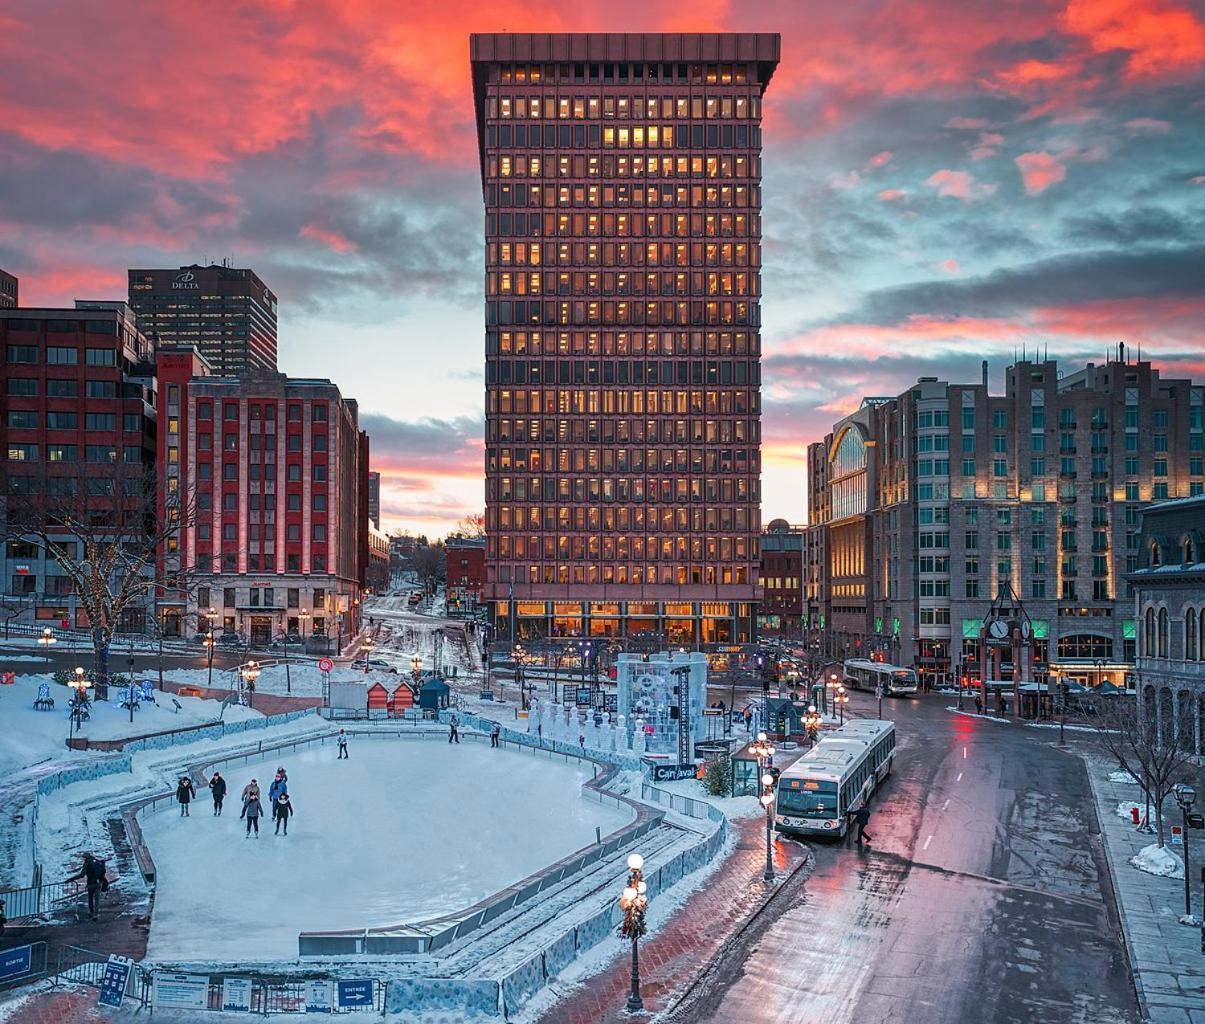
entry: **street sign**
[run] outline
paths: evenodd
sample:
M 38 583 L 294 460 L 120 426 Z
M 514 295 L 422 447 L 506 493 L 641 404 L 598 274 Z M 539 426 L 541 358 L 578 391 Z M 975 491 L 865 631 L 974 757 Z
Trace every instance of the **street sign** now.
M 305 1013 L 330 1013 L 333 1009 L 331 999 L 330 982 L 324 979 L 311 979 L 306 982 L 305 993 Z
M 117 1007 L 121 1006 L 126 986 L 133 963 L 129 959 L 114 954 L 110 956 L 105 968 L 101 981 L 97 1001 L 98 1005 Z
M 1171 843 L 1174 845 L 1182 845 L 1183 841 L 1183 831 L 1182 826 L 1174 825 L 1171 828 Z
M 724 710 L 720 708 L 713 708 L 709 707 L 702 710 L 702 714 L 706 717 L 721 716 L 724 714 Z
M 32 945 L 25 945 L 0 952 L 0 980 L 11 978 L 30 973 L 32 962 Z
M 223 979 L 222 996 L 222 1010 L 230 1012 L 250 1012 L 252 984 L 250 978 L 227 977 Z
M 319 660 L 318 665 L 320 671 L 326 673 L 332 672 L 333 666 L 333 661 L 328 658 L 324 657 Z
M 208 1009 L 209 975 L 155 972 L 152 977 L 152 1006 L 160 1008 Z
M 653 781 L 672 781 L 695 778 L 698 768 L 693 764 L 655 764 L 650 767 L 652 768 Z
M 575 702 L 576 706 L 581 707 L 588 707 L 591 703 L 591 689 L 588 687 L 576 687 Z
M 347 1008 L 353 1008 L 372 1007 L 374 1002 L 373 997 L 373 982 L 370 978 L 360 980 L 341 980 L 337 982 L 337 1005 L 340 1009 Z

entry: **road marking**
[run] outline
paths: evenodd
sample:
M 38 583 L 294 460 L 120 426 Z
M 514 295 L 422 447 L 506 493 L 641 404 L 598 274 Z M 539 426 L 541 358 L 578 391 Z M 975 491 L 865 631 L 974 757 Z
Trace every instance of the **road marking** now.
M 934 835 L 930 834 L 925 841 L 922 848 L 923 851 L 928 849 L 929 846 Z
M 956 782 L 960 782 L 963 777 L 964 772 L 959 772 L 957 778 L 956 777 Z
M 967 747 L 964 746 L 963 751 L 963 758 L 966 759 L 967 757 Z
M 943 811 L 947 809 L 950 803 L 950 799 L 946 799 L 946 800 L 942 806 Z

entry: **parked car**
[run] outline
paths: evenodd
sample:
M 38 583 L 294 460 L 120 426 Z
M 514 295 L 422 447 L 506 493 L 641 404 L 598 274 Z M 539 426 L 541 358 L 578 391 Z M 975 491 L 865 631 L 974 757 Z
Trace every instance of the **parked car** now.
M 234 631 L 226 631 L 219 635 L 216 641 L 218 645 L 226 647 L 238 647 L 244 645 L 244 641 L 240 634 Z
M 398 670 L 395 666 L 382 659 L 376 658 L 371 658 L 366 662 L 369 669 L 375 671 L 381 671 L 396 674 Z

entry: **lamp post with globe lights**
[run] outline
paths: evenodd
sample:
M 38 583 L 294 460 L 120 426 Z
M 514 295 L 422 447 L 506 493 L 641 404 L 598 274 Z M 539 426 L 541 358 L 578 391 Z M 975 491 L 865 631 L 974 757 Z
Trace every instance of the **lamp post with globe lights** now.
M 50 654 L 51 648 L 57 641 L 50 627 L 45 627 L 42 632 L 42 635 L 37 639 L 37 643 L 42 646 L 44 651 L 46 672 L 50 673 Z
M 804 717 L 804 726 L 810 741 L 811 746 L 815 747 L 822 723 L 822 719 L 815 706 L 810 704 Z
M 1195 801 L 1196 792 L 1194 787 L 1186 783 L 1178 783 L 1173 788 L 1173 794 L 1182 814 L 1182 828 L 1184 851 L 1184 871 L 1185 917 L 1192 917 L 1188 825 L 1189 813 Z
M 208 688 L 212 688 L 212 679 L 213 661 L 215 641 L 212 629 L 212 626 L 205 636 L 203 642 L 206 649 L 206 653 L 208 669 Z
M 763 876 L 766 881 L 771 881 L 774 876 L 772 854 L 772 805 L 774 800 L 773 791 L 774 776 L 770 772 L 775 747 L 768 740 L 766 733 L 760 732 L 756 741 L 749 746 L 749 752 L 756 758 L 759 776 L 763 789 L 760 799 L 766 811 L 766 862 Z
M 93 686 L 92 682 L 86 678 L 85 671 L 82 667 L 77 667 L 70 685 L 75 689 L 75 695 L 72 701 L 69 728 L 68 746 L 70 746 L 74 733 L 80 730 L 87 703 L 87 690 Z
M 416 685 L 420 676 L 422 661 L 420 656 L 416 655 L 412 658 L 411 665 L 412 675 Z
M 258 662 L 251 660 L 240 666 L 239 671 L 247 692 L 247 704 L 249 708 L 253 707 L 253 696 L 255 689 L 255 685 L 261 671 Z
M 306 624 L 310 617 L 310 613 L 304 609 L 298 611 L 298 617 L 301 635 L 301 646 L 303 656 L 306 652 Z
M 849 701 L 849 695 L 843 685 L 838 685 L 834 699 L 840 714 L 840 723 L 843 727 L 844 721 L 844 707 Z
M 647 886 L 643 876 L 644 857 L 634 852 L 627 859 L 629 874 L 627 883 L 618 901 L 624 915 L 620 927 L 620 934 L 631 941 L 631 986 L 626 1005 L 628 1012 L 638 1012 L 644 1009 L 640 991 L 638 940 L 646 934 Z

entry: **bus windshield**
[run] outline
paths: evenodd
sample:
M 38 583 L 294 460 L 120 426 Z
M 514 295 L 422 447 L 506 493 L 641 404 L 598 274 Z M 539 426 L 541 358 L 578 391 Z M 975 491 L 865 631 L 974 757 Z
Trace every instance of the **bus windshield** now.
M 836 783 L 804 779 L 788 779 L 780 781 L 778 792 L 778 806 L 781 813 L 814 818 L 828 818 L 837 814 L 838 792 Z
M 905 684 L 916 684 L 916 675 L 914 671 L 910 670 L 897 670 L 892 673 L 892 678 L 896 683 Z

